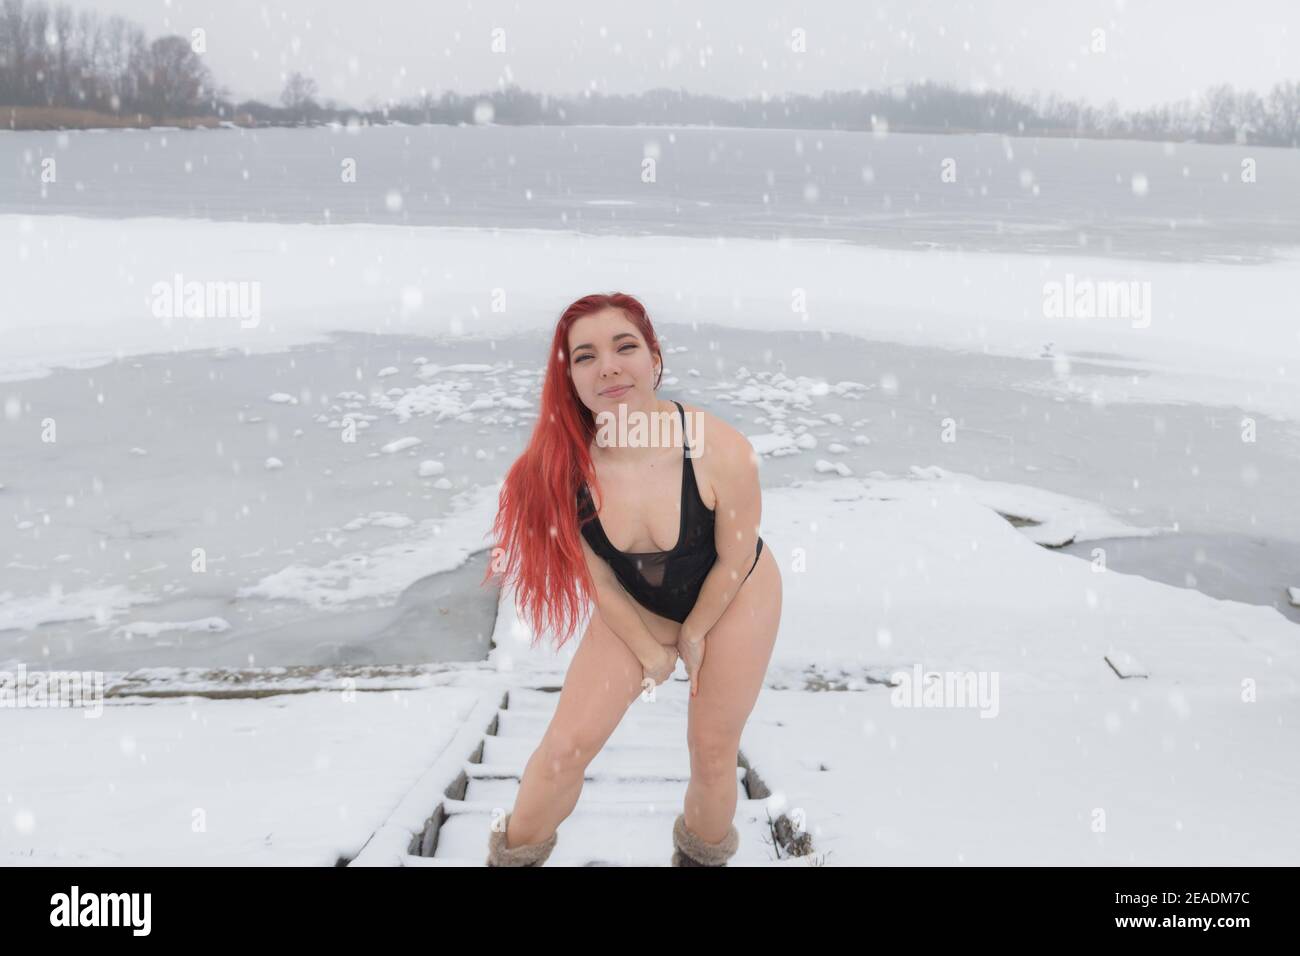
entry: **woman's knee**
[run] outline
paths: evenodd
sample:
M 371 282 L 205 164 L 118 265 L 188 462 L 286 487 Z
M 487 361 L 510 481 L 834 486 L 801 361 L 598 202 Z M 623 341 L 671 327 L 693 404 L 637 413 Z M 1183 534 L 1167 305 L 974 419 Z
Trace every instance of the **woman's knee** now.
M 697 733 L 688 736 L 688 745 L 692 776 L 706 781 L 717 781 L 727 779 L 735 779 L 738 762 L 739 739 L 733 736 L 708 733 Z
M 580 732 L 550 730 L 543 738 L 537 749 L 537 757 L 540 769 L 550 778 L 561 778 L 581 775 L 599 750 L 602 743 Z
M 538 747 L 538 756 L 543 771 L 551 776 L 579 775 L 592 760 L 621 720 L 632 698 L 639 690 L 640 671 L 630 674 L 625 656 L 630 654 L 620 640 L 596 615 L 591 621 L 566 675 L 555 713 Z

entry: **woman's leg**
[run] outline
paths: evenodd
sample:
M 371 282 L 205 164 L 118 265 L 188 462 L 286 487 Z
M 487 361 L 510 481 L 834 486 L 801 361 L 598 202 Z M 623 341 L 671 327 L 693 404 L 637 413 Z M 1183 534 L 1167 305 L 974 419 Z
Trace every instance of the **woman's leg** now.
M 642 691 L 643 668 L 628 646 L 607 626 L 596 611 L 570 663 L 554 715 L 540 743 L 526 764 L 506 834 L 506 848 L 546 841 L 574 809 L 582 788 L 585 769 L 610 737 L 630 705 Z
M 684 812 L 688 829 L 708 843 L 717 843 L 726 836 L 735 816 L 737 800 L 736 770 L 741 732 L 757 700 L 777 636 L 782 600 L 782 586 L 779 569 L 770 549 L 765 547 L 749 579 L 705 637 L 705 653 L 700 673 L 698 694 L 688 704 L 688 742 L 692 775 L 685 795 Z

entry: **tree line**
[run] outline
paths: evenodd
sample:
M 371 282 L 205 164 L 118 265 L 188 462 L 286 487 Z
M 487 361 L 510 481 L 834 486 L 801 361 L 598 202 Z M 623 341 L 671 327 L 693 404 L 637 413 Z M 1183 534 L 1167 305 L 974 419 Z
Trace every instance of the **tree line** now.
M 1196 99 L 1123 113 L 1113 100 L 1101 108 L 1057 96 L 968 90 L 931 82 L 899 85 L 892 88 L 737 100 L 662 88 L 631 95 L 585 94 L 561 97 L 532 93 L 513 86 L 483 94 L 428 93 L 403 101 L 371 102 L 361 110 L 319 100 L 315 81 L 299 72 L 288 76 L 278 106 L 251 100 L 236 103 L 214 79 L 192 37 L 165 36 L 149 41 L 143 30 L 126 19 L 25 0 L 0 0 L 0 107 L 65 107 L 111 114 L 148 116 L 155 124 L 167 117 L 217 117 L 246 124 L 347 123 L 649 124 L 678 124 L 856 130 L 978 131 L 1017 134 L 1191 140 L 1300 147 L 1300 83 L 1284 80 L 1263 95 L 1218 84 Z
M 822 129 L 971 132 L 1248 143 L 1300 147 L 1300 82 L 1287 81 L 1276 84 L 1266 96 L 1225 85 L 1212 86 L 1196 102 L 1189 99 L 1141 110 L 1121 112 L 1114 100 L 1100 108 L 1051 94 L 1019 96 L 1004 92 L 974 92 L 935 82 L 903 84 L 888 90 L 830 91 L 820 94 L 732 100 L 680 90 L 658 89 L 632 95 L 591 94 L 565 99 L 530 93 L 513 86 L 489 95 L 468 98 L 450 93 L 436 99 L 430 96 L 384 109 L 384 115 L 405 122 L 470 122 L 477 104 L 490 103 L 489 114 L 495 123 L 646 124 L 685 124 Z
M 214 110 L 218 93 L 208 69 L 185 38 L 169 35 L 149 42 L 141 29 L 121 16 L 102 17 L 92 11 L 75 12 L 68 6 L 5 0 L 0 8 L 0 104 L 11 106 L 71 107 L 113 113 L 142 113 L 158 120 L 165 116 L 185 116 Z

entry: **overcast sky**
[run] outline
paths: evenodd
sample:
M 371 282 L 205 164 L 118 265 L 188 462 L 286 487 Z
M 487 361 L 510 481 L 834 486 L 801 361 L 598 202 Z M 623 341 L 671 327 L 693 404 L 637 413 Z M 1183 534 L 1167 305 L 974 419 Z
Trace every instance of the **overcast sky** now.
M 73 7 L 126 15 L 151 36 L 206 29 L 208 66 L 236 98 L 276 99 L 288 71 L 299 70 L 316 78 L 322 96 L 356 106 L 451 89 L 466 93 L 488 91 L 513 82 L 530 91 L 571 94 L 588 89 L 620 94 L 664 86 L 732 97 L 879 87 L 928 79 L 974 88 L 1053 92 L 1101 105 L 1113 97 L 1124 109 L 1194 97 L 1207 85 L 1222 82 L 1263 93 L 1280 79 L 1300 79 L 1300 5 L 1293 0 L 982 0 L 903 0 L 794 3 L 790 0 L 660 0 L 632 3 L 586 0 L 174 0 L 72 0 Z M 1104 30 L 1105 53 L 1088 52 L 1097 29 Z M 795 30 L 805 31 L 806 53 L 791 49 Z M 493 52 L 494 30 L 499 30 L 505 52 Z

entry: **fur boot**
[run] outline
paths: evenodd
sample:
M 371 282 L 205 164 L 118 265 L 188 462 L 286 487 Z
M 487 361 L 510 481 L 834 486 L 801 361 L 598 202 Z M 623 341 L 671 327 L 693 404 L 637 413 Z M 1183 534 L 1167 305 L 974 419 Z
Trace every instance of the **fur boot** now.
M 511 814 L 507 814 L 500 831 L 490 830 L 486 866 L 493 867 L 524 866 L 542 866 L 549 857 L 557 842 L 558 831 L 553 833 L 548 840 L 539 843 L 522 845 L 507 848 L 506 837 Z
M 720 842 L 715 844 L 707 843 L 686 827 L 684 814 L 679 814 L 674 823 L 673 834 L 674 850 L 671 865 L 679 867 L 696 866 L 726 866 L 729 859 L 736 853 L 739 843 L 739 835 L 735 826 L 731 825 L 728 832 Z

